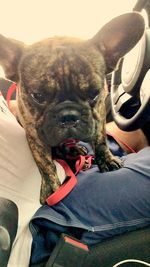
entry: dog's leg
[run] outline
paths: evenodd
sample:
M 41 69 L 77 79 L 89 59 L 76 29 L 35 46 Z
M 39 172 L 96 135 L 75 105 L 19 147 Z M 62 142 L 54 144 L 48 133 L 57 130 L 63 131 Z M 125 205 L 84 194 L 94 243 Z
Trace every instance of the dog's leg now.
M 30 128 L 30 133 L 28 128 L 26 132 L 27 136 L 27 139 L 33 155 L 39 169 L 42 177 L 41 186 L 40 200 L 41 204 L 45 204 L 47 197 L 49 196 L 59 188 L 61 184 L 57 175 L 56 167 L 51 157 L 51 151 L 47 151 L 47 150 L 39 139 L 37 135 L 36 131 L 34 128 Z
M 103 143 L 99 143 L 96 148 L 95 155 L 96 153 L 96 161 L 101 172 L 111 171 L 119 169 L 122 165 L 121 160 L 117 157 L 113 156 L 109 149 L 108 148 L 105 140 L 104 139 Z
M 105 106 L 104 102 L 101 101 L 101 103 L 99 105 L 98 113 L 94 115 L 97 117 L 97 128 L 96 132 L 97 134 L 95 140 L 95 145 L 94 143 L 96 161 L 101 172 L 111 171 L 114 170 L 119 169 L 122 165 L 121 160 L 117 157 L 113 156 L 107 145 L 106 136 L 106 131 L 105 127 L 106 123 L 105 119 L 106 115 L 105 114 Z
M 113 155 L 109 149 L 106 142 L 105 131 L 104 126 L 102 131 L 103 133 L 98 136 L 97 142 L 96 140 L 95 151 L 96 161 L 101 172 L 111 171 L 119 169 L 122 165 L 122 163 L 119 157 L 113 156 Z

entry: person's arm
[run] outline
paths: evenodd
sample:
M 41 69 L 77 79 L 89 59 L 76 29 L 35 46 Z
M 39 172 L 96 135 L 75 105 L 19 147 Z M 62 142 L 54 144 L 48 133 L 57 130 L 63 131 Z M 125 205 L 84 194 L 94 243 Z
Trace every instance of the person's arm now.
M 117 141 L 124 151 L 128 153 L 130 153 L 132 152 L 128 150 L 126 146 L 124 146 L 122 142 L 124 142 L 125 143 L 130 147 L 131 147 L 137 152 L 143 148 L 148 146 L 149 145 L 147 140 L 146 137 L 141 129 L 135 130 L 137 131 L 127 132 L 123 131 L 120 129 L 118 127 L 115 123 L 114 121 L 106 124 L 106 130 L 110 133 L 111 133 L 116 137 Z M 121 143 L 120 140 L 122 141 Z

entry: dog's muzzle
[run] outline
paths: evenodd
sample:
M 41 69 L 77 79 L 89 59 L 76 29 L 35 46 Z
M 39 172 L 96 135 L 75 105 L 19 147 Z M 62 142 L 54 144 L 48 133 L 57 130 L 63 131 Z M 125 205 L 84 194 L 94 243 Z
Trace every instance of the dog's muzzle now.
M 90 141 L 93 135 L 95 128 L 95 123 L 93 119 L 92 113 L 88 106 L 82 106 L 74 102 L 70 101 L 64 101 L 55 106 L 54 109 L 48 110 L 47 111 L 44 117 L 42 125 L 41 124 L 39 128 L 38 126 L 38 131 L 40 139 L 50 146 L 56 146 L 64 140 L 69 139 L 75 139 L 83 141 Z
M 75 127 L 79 124 L 81 115 L 79 111 L 72 109 L 74 110 L 71 110 L 65 109 L 61 111 L 58 116 L 58 122 L 61 128 L 62 127 Z

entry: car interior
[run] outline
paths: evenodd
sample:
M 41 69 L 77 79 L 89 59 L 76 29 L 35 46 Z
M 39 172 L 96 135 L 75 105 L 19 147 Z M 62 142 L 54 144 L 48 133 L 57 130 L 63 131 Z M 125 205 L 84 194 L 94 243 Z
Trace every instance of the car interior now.
M 138 0 L 133 8 L 133 11 L 141 12 L 143 14 L 146 21 L 146 25 L 145 32 L 142 38 L 134 48 L 123 58 L 119 61 L 115 71 L 108 76 L 108 80 L 110 91 L 111 112 L 113 120 L 114 120 L 120 129 L 127 131 L 135 130 L 142 127 L 144 122 L 150 120 L 150 92 L 149 88 L 150 80 L 150 0 Z M 146 228 L 122 234 L 122 235 L 110 238 L 96 245 L 89 247 L 77 240 L 64 234 L 61 237 L 47 263 L 43 263 L 39 265 L 29 266 L 32 267 L 111 267 L 123 266 L 127 267 L 134 266 L 150 266 L 150 227 L 146 227 Z M 0 199 L 0 227 L 3 226 L 10 232 L 11 240 L 9 249 L 4 251 L 1 247 L 2 255 L 0 258 L 0 267 L 8 266 L 5 260 L 10 253 L 12 244 L 17 230 L 12 227 L 15 220 L 17 226 L 17 208 L 14 203 L 8 203 L 8 201 L 4 199 Z M 6 98 L 7 91 L 12 82 L 1 78 L 0 81 L 0 88 Z M 12 212 L 7 210 L 7 205 L 12 206 Z M 13 219 L 9 220 L 11 215 L 11 219 L 13 213 Z M 15 99 L 15 93 L 12 98 Z M 150 130 L 149 132 L 149 139 L 150 137 Z

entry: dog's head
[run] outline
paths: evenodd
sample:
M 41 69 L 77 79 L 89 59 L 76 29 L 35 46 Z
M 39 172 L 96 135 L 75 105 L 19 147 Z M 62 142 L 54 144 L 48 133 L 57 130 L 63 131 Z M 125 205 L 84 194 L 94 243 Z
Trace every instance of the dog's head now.
M 86 41 L 70 38 L 50 38 L 35 44 L 27 46 L 20 42 L 0 36 L 0 63 L 3 67 L 7 77 L 18 82 L 19 86 L 18 95 L 19 119 L 25 128 L 29 128 L 33 124 L 41 141 L 49 147 L 56 146 L 65 139 L 72 138 L 90 142 L 96 139 L 97 131 L 101 129 L 105 121 L 104 100 L 105 96 L 104 87 L 105 73 L 112 70 L 115 66 L 118 60 L 134 46 L 142 36 L 144 29 L 144 19 L 137 13 L 130 13 L 120 16 L 114 19 L 103 27 L 92 39 Z

